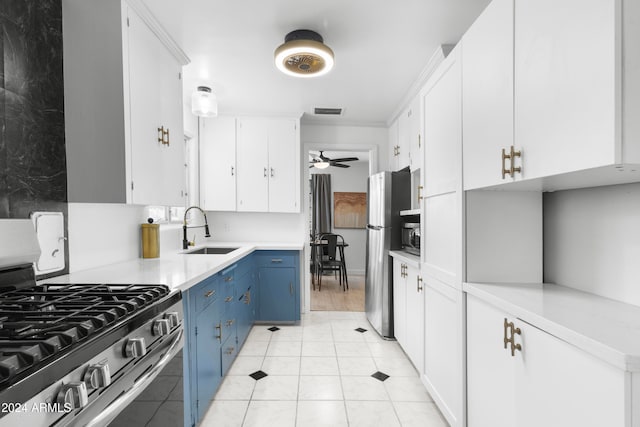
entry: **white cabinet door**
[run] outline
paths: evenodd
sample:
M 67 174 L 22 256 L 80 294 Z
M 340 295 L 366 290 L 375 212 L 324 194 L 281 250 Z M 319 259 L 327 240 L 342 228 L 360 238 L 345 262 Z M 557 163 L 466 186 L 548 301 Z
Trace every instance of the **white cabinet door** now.
M 405 351 L 420 374 L 422 374 L 424 367 L 424 299 L 423 284 L 419 269 L 407 264 L 406 271 L 406 315 L 407 319 L 406 328 L 406 341 L 403 346 Z
M 410 104 L 408 121 L 409 135 L 408 144 L 411 172 L 422 168 L 423 162 L 423 143 L 422 132 L 421 103 L 422 99 L 418 93 L 413 99 Z
M 464 391 L 463 380 L 464 364 L 463 349 L 464 335 L 463 331 L 464 323 L 464 313 L 462 300 L 463 292 L 447 286 L 435 279 L 425 276 L 424 280 L 425 304 L 424 329 L 424 375 L 430 394 L 451 426 L 462 426 L 464 418 Z
M 269 208 L 268 135 L 268 121 L 264 119 L 238 119 L 237 128 L 237 211 L 268 212 Z
M 200 183 L 201 205 L 203 209 L 215 211 L 236 211 L 236 119 L 232 117 L 218 117 L 216 118 L 200 118 Z
M 502 183 L 501 149 L 510 147 L 513 143 L 513 95 L 513 34 L 514 30 L 513 17 L 513 0 L 493 0 L 464 35 L 462 41 L 462 97 L 464 146 L 463 151 L 464 186 L 465 190 Z M 511 180 L 507 174 L 507 180 Z
M 441 65 L 437 73 L 432 79 L 423 96 L 424 103 L 425 189 L 426 196 L 441 194 L 458 190 L 462 179 L 461 161 L 462 153 L 462 121 L 460 49 L 455 49 Z
M 515 382 L 515 371 L 511 354 L 504 348 L 503 335 L 505 314 L 471 295 L 467 295 L 467 427 L 512 427 L 517 425 L 516 409 Z
M 516 408 L 517 420 L 515 425 L 526 427 L 575 425 L 580 427 L 625 426 L 625 373 L 618 369 L 541 330 L 515 318 L 514 323 L 521 331 L 521 335 L 517 337 L 517 342 L 521 344 L 523 350 L 514 356 L 517 404 Z
M 399 169 L 398 166 L 398 119 L 396 119 L 391 125 L 388 130 L 389 152 L 388 157 L 389 155 L 388 169 L 391 171 L 395 171 Z
M 406 298 L 407 294 L 406 287 L 406 283 L 404 275 L 405 267 L 404 263 L 394 258 L 393 261 L 393 298 L 394 320 L 394 335 L 397 341 L 403 348 L 407 341 L 407 309 Z
M 129 66 L 126 71 L 129 81 L 131 187 L 131 197 L 130 202 L 136 204 L 160 204 L 162 193 L 162 186 L 158 179 L 162 174 L 163 151 L 166 147 L 160 142 L 158 129 L 161 125 L 161 118 L 157 108 L 149 108 L 150 105 L 156 107 L 162 103 L 161 80 L 156 65 L 156 59 L 162 56 L 163 47 L 155 36 L 143 21 L 129 9 L 128 18 L 129 25 L 126 30 L 129 50 L 128 61 Z
M 269 212 L 289 212 L 294 213 L 300 211 L 298 183 L 299 179 L 299 154 L 297 134 L 297 120 L 280 119 L 270 121 L 268 132 L 268 145 L 269 153 L 268 157 L 269 169 Z
M 626 373 L 547 333 L 478 299 L 468 294 L 467 301 L 467 388 L 468 426 L 521 426 L 525 427 L 550 426 L 628 426 L 626 413 L 627 391 L 629 386 Z M 513 334 L 515 344 L 521 346 L 512 353 L 510 343 L 505 345 L 505 320 L 520 331 Z M 506 332 L 508 339 L 512 333 Z
M 129 9 L 127 35 L 129 53 L 128 58 L 129 103 L 131 190 L 130 202 L 136 204 L 183 206 L 186 177 L 185 169 L 184 140 L 182 118 L 182 83 L 180 79 L 181 67 L 160 41 L 140 18 Z M 159 129 L 169 132 L 164 134 Z
M 161 200 L 163 205 L 176 206 L 185 206 L 186 200 L 186 170 L 184 128 L 183 123 L 182 70 L 181 66 L 166 49 L 162 49 L 162 55 L 157 58 L 158 64 L 161 68 L 157 71 L 161 79 L 161 101 L 160 126 L 163 126 L 168 133 L 165 138 L 168 143 L 164 145 L 162 152 L 162 169 L 160 173 L 162 186 Z
M 410 143 L 412 138 L 411 121 L 410 121 L 412 113 L 411 107 L 410 106 L 403 111 L 397 119 L 398 125 L 398 138 L 397 161 L 397 170 L 410 166 Z
M 515 11 L 515 139 L 523 151 L 523 177 L 534 178 L 613 164 L 619 161 L 620 149 L 616 132 L 616 75 L 617 51 L 616 14 L 620 13 L 616 2 L 596 0 L 517 0 Z

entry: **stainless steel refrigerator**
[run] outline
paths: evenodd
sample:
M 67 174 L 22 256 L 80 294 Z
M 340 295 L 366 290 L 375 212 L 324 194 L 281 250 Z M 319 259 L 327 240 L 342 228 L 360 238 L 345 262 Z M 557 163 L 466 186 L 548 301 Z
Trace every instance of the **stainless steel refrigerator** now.
M 389 250 L 401 249 L 401 219 L 399 214 L 401 210 L 410 209 L 411 200 L 410 174 L 408 170 L 393 172 L 381 172 L 368 177 L 367 234 L 366 270 L 365 283 L 365 309 L 367 318 L 372 326 L 382 337 L 389 338 L 394 337 L 393 324 L 393 308 L 392 273 Z

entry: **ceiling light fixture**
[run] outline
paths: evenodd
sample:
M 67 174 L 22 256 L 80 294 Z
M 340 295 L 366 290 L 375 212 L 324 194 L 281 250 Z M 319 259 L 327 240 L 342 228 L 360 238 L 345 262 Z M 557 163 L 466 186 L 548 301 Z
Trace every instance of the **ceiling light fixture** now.
M 274 53 L 276 66 L 279 70 L 288 75 L 298 77 L 315 77 L 323 75 L 329 72 L 334 67 L 334 55 L 332 50 L 323 43 L 323 39 L 321 35 L 311 30 L 296 30 L 289 33 L 285 36 L 285 43 L 279 46 Z
M 330 163 L 328 162 L 316 162 L 312 165 L 316 168 L 321 169 L 325 169 L 329 167 L 330 165 Z
M 217 97 L 212 93 L 211 88 L 204 86 L 198 86 L 196 91 L 193 92 L 192 97 L 192 113 L 197 116 L 204 117 L 216 117 L 218 113 Z

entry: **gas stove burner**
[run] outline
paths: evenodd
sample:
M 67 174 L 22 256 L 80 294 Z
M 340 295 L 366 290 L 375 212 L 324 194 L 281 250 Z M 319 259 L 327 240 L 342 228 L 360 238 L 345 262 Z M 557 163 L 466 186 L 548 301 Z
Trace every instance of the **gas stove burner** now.
M 168 295 L 170 291 L 165 285 L 108 285 L 72 284 L 70 285 L 35 285 L 30 288 L 11 289 L 0 291 L 0 387 L 21 373 L 33 369 L 43 362 L 79 345 L 116 324 L 132 317 L 137 313 Z

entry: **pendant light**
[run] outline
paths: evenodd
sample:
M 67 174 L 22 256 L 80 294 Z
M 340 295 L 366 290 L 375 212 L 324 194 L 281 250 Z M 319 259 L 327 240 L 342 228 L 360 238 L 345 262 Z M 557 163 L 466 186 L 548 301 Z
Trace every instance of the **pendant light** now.
M 212 93 L 211 88 L 204 86 L 198 86 L 196 91 L 193 92 L 192 97 L 192 113 L 197 116 L 204 117 L 216 117 L 218 113 L 217 97 Z
M 324 44 L 322 36 L 316 32 L 309 30 L 296 30 L 289 33 L 285 36 L 285 43 L 281 45 L 276 49 L 274 54 L 276 67 L 284 73 L 291 76 L 307 78 L 320 76 L 326 74 L 333 68 L 334 62 L 334 55 L 332 50 Z

